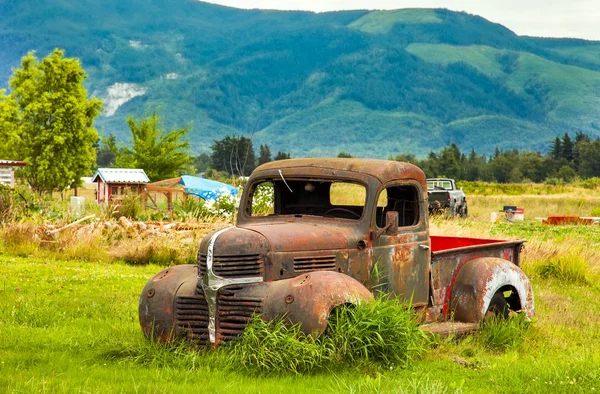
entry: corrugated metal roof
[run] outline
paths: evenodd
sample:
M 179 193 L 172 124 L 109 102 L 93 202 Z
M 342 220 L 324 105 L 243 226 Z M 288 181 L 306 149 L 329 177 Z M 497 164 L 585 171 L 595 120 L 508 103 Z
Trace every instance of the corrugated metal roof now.
M 26 163 L 22 161 L 4 160 L 0 160 L 0 167 L 21 167 L 26 165 Z
M 108 183 L 139 184 L 145 184 L 150 182 L 150 181 L 143 169 L 110 168 L 99 168 L 92 178 L 92 182 L 97 182 L 99 177 L 103 182 Z

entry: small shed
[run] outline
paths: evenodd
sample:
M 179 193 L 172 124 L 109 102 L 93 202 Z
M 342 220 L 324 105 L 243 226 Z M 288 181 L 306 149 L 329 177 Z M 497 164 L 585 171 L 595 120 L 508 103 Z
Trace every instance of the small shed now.
M 107 203 L 117 199 L 121 199 L 124 194 L 128 191 L 132 191 L 139 194 L 143 192 L 144 188 L 150 181 L 143 169 L 109 168 L 99 168 L 92 178 L 92 182 L 97 184 L 97 203 Z
M 12 188 L 15 184 L 14 169 L 17 167 L 22 167 L 26 165 L 26 163 L 22 161 L 0 160 L 0 184 L 4 184 Z

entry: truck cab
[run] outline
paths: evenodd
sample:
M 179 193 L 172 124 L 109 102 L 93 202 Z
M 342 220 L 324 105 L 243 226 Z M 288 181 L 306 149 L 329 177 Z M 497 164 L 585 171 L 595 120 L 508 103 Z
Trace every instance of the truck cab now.
M 423 172 L 414 165 L 394 161 L 359 159 L 294 159 L 263 164 L 252 173 L 242 194 L 236 225 L 207 235 L 200 243 L 198 264 L 173 267 L 163 271 L 149 281 L 140 297 L 140 322 L 146 335 L 167 341 L 177 336 L 184 336 L 193 341 L 215 345 L 235 338 L 241 333 L 252 315 L 258 312 L 265 320 L 285 316 L 293 323 L 300 323 L 306 332 L 320 334 L 326 329 L 328 315 L 337 306 L 370 301 L 377 292 L 389 294 L 412 304 L 421 314 L 424 324 L 453 321 L 456 311 L 465 324 L 478 324 L 489 310 L 491 300 L 499 291 L 506 295 L 504 307 L 533 313 L 533 298 L 529 281 L 517 265 L 522 241 L 510 241 L 439 238 L 433 246 L 429 232 L 426 178 Z M 448 253 L 455 246 L 458 254 Z M 464 278 L 457 282 L 459 270 Z M 493 281 L 493 290 L 486 288 Z M 432 246 L 441 257 L 432 252 Z

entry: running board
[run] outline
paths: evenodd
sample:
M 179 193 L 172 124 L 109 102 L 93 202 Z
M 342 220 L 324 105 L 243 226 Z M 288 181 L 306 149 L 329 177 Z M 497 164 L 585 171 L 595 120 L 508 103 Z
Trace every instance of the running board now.
M 452 335 L 457 336 L 461 336 L 473 333 L 478 329 L 479 325 L 478 323 L 452 322 L 441 322 L 439 323 L 433 323 L 420 326 L 419 328 L 426 333 L 433 335 L 439 335 L 443 337 L 451 336 Z

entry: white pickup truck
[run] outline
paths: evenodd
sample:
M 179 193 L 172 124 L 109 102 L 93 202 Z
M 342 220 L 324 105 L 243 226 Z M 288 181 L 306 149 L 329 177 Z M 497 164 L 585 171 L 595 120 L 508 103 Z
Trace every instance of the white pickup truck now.
M 462 189 L 457 189 L 454 179 L 442 178 L 427 178 L 428 205 L 430 214 L 445 212 L 452 217 L 457 216 L 466 217 L 468 214 L 468 209 L 466 197 Z

